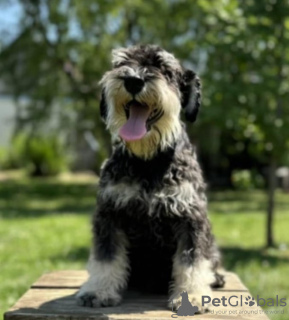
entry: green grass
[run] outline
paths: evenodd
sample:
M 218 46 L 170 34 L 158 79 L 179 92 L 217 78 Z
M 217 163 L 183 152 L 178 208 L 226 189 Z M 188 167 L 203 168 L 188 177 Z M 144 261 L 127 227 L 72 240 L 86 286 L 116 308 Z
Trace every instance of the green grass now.
M 0 311 L 2 315 L 29 287 L 42 273 L 59 269 L 81 269 L 85 267 L 90 243 L 90 216 L 94 209 L 96 190 L 95 186 L 96 179 L 72 179 L 65 182 L 52 179 L 40 180 L 20 180 L 0 181 Z M 286 297 L 289 304 L 289 230 L 289 196 L 280 192 L 277 197 L 277 209 L 274 229 L 277 241 L 281 249 L 263 250 L 265 239 L 265 195 L 259 191 L 252 192 L 220 192 L 210 194 L 210 216 L 217 241 L 223 252 L 225 267 L 237 273 L 254 296 L 259 295 L 263 298 Z M 273 316 L 272 319 L 288 319 L 288 305 L 284 315 Z
M 214 231 L 219 245 L 222 250 L 224 263 L 225 268 L 236 272 L 248 288 L 254 297 L 259 296 L 266 299 L 273 298 L 277 295 L 281 298 L 285 297 L 288 305 L 284 308 L 280 307 L 267 307 L 266 310 L 275 310 L 279 311 L 284 310 L 284 314 L 274 315 L 269 319 L 288 320 L 289 286 L 289 195 L 278 191 L 277 198 L 276 213 L 274 227 L 275 236 L 279 249 L 264 250 L 265 243 L 266 207 L 266 197 L 264 193 L 260 191 L 254 191 L 252 192 L 220 192 L 211 194 L 209 198 L 210 215 Z

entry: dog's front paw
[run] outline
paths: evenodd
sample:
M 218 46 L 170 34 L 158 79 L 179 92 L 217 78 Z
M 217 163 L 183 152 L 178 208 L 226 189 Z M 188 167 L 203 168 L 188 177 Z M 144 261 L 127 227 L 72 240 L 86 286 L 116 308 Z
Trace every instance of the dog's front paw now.
M 106 290 L 103 288 L 101 289 L 93 284 L 92 282 L 88 281 L 82 287 L 76 295 L 77 304 L 80 306 L 88 307 L 92 307 L 96 308 L 101 307 L 106 307 L 115 306 L 121 303 L 121 295 L 113 290 L 106 289 Z
M 100 307 L 106 307 L 115 306 L 121 303 L 121 296 L 119 295 L 110 296 L 108 295 L 102 295 L 104 294 L 98 295 L 97 293 L 91 292 L 83 292 L 85 293 L 81 293 L 77 294 L 76 298 L 77 300 L 77 304 L 80 306 L 97 308 Z

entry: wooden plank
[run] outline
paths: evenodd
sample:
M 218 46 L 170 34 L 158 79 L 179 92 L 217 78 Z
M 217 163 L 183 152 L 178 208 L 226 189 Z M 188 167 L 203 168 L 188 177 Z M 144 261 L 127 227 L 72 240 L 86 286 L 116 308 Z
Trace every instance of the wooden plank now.
M 30 288 L 56 288 L 54 289 L 62 288 L 66 288 L 77 289 L 87 280 L 88 276 L 87 272 L 82 270 L 77 271 L 77 270 L 70 271 L 71 270 L 57 271 L 50 273 L 45 274 L 40 277 Z M 236 274 L 229 272 L 221 271 L 221 273 L 225 275 L 226 280 L 226 284 L 223 288 L 215 289 L 218 291 L 249 291 L 245 286 L 240 280 Z
M 81 285 L 87 280 L 88 276 L 88 275 L 87 271 L 81 270 L 60 270 L 62 271 L 57 271 L 49 273 L 44 274 L 30 287 L 33 288 L 70 288 L 74 289 L 80 288 Z
M 123 303 L 120 306 L 107 308 L 90 308 L 77 306 L 75 299 L 75 294 L 77 290 L 88 277 L 87 272 L 83 271 L 57 271 L 44 275 L 32 285 L 31 289 L 4 315 L 4 320 L 47 320 L 52 319 L 69 320 L 84 319 L 97 320 L 137 320 L 172 319 L 172 312 L 167 307 L 167 296 L 157 296 L 147 295 L 137 292 L 129 292 L 125 295 Z M 256 306 L 251 307 L 244 305 L 236 307 L 228 306 L 212 307 L 212 312 L 200 315 L 194 315 L 194 319 L 248 319 L 264 320 L 269 318 L 262 312 L 261 308 Z M 237 276 L 233 273 L 227 272 L 222 272 L 226 278 L 226 286 L 213 292 L 213 298 L 236 296 L 235 300 L 250 295 L 247 289 Z
M 124 299 L 123 303 L 119 306 L 106 308 L 90 308 L 77 306 L 74 295 L 77 290 L 73 289 L 31 289 L 21 298 L 9 312 L 5 314 L 4 320 L 23 320 L 34 319 L 40 320 L 56 319 L 67 320 L 82 319 L 105 320 L 133 320 L 172 319 L 172 314 L 171 310 L 167 309 L 167 297 L 163 296 L 156 298 L 150 296 L 142 295 Z M 195 315 L 193 319 L 224 319 L 263 320 L 268 319 L 266 315 L 262 313 L 261 308 L 256 306 L 251 307 L 244 305 L 241 307 L 213 307 L 214 314 L 210 313 L 199 315 Z M 240 292 L 226 292 L 214 291 L 213 298 L 222 298 L 222 296 L 229 297 L 235 295 L 234 302 L 244 293 Z

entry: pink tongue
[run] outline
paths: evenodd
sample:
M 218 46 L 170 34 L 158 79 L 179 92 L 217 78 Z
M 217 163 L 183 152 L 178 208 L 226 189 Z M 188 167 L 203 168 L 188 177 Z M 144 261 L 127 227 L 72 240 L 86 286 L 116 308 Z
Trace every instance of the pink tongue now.
M 129 114 L 129 118 L 125 124 L 121 128 L 119 133 L 122 138 L 127 141 L 132 141 L 141 139 L 147 132 L 146 126 L 146 122 L 149 116 L 149 108 L 145 106 L 133 105 L 131 105 L 130 108 Z

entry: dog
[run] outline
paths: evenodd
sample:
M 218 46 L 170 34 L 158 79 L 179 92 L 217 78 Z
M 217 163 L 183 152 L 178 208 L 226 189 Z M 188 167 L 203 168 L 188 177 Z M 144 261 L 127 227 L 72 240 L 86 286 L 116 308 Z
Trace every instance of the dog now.
M 201 103 L 201 87 L 199 78 L 194 71 L 183 68 L 174 56 L 156 45 L 140 45 L 112 50 L 112 70 L 106 72 L 100 82 L 101 88 L 100 114 L 112 136 L 112 155 L 102 166 L 100 176 L 97 206 L 93 219 L 93 244 L 88 263 L 89 279 L 80 289 L 76 296 L 79 305 L 90 307 L 101 307 L 114 306 L 119 304 L 127 287 L 155 293 L 169 293 L 171 297 L 187 290 L 189 299 L 201 312 L 205 311 L 201 304 L 201 295 L 211 295 L 211 287 L 224 286 L 224 278 L 217 271 L 220 264 L 220 255 L 213 236 L 207 214 L 207 204 L 204 183 L 201 170 L 197 160 L 195 147 L 190 143 L 184 124 L 181 120 L 181 112 L 189 122 L 195 122 Z M 176 307 L 180 305 L 180 298 L 173 301 Z

